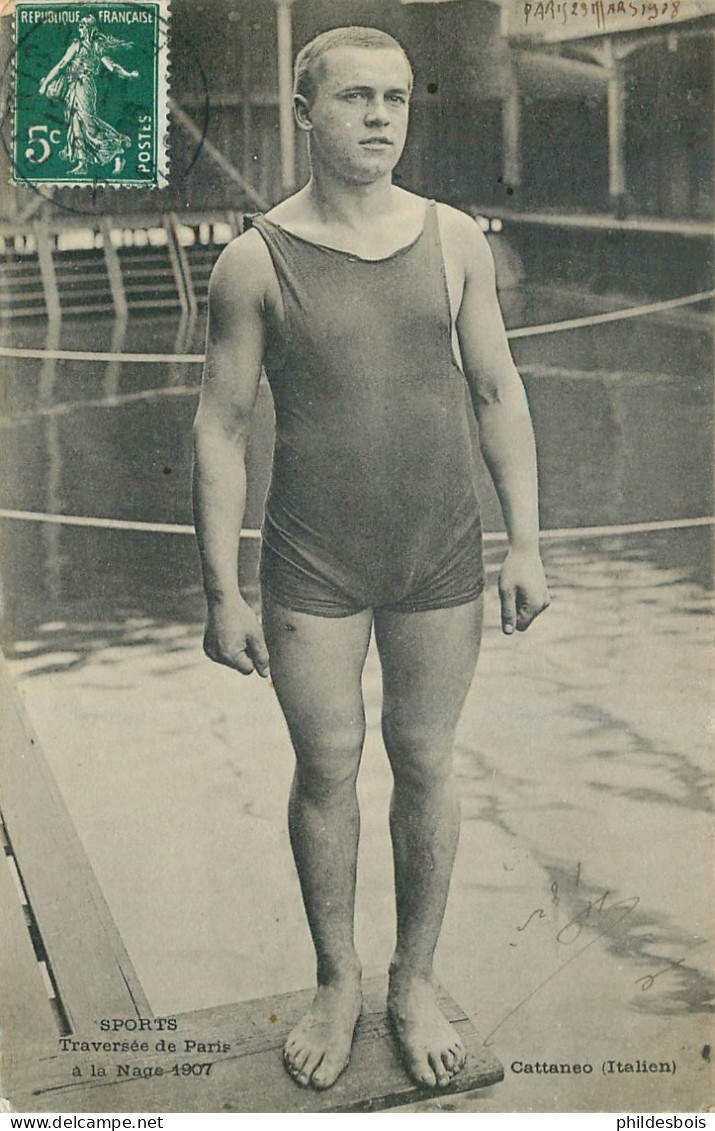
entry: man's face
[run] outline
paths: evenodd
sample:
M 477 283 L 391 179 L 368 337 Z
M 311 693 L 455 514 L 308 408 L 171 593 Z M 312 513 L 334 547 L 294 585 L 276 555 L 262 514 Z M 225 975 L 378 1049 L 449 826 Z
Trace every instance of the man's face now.
M 359 183 L 369 183 L 391 172 L 401 155 L 405 142 L 408 120 L 410 72 L 405 57 L 397 50 L 384 48 L 339 47 L 327 51 L 319 63 L 314 99 L 311 105 L 299 107 L 299 122 L 311 131 L 311 157 L 345 179 Z

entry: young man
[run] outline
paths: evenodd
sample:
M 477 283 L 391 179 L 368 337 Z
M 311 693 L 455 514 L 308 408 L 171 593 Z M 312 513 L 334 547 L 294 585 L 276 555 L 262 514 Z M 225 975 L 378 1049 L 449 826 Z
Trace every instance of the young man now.
M 464 1065 L 465 1049 L 439 1009 L 432 985 L 432 961 L 441 926 L 458 837 L 459 815 L 452 774 L 452 748 L 456 725 L 475 670 L 481 635 L 483 574 L 479 512 L 473 485 L 465 390 L 478 417 L 482 449 L 502 504 L 510 545 L 500 576 L 503 630 L 524 630 L 550 601 L 539 555 L 535 453 L 526 397 L 511 358 L 496 297 L 493 264 L 484 237 L 472 218 L 393 186 L 391 176 L 405 143 L 412 78 L 411 66 L 397 41 L 374 29 L 338 27 L 304 47 L 296 61 L 295 114 L 309 141 L 312 174 L 306 187 L 274 208 L 223 252 L 212 274 L 206 366 L 195 430 L 195 510 L 208 604 L 205 649 L 210 658 L 246 674 L 270 672 L 295 748 L 296 768 L 289 808 L 291 841 L 317 958 L 317 990 L 312 1008 L 285 1043 L 284 1062 L 297 1083 L 326 1089 L 346 1067 L 360 1006 L 360 965 L 352 939 L 359 818 L 355 787 L 365 730 L 361 675 L 373 626 L 383 671 L 383 736 L 394 776 L 391 814 L 398 938 L 390 970 L 388 1010 L 406 1066 L 420 1086 L 443 1087 Z M 263 364 L 267 370 L 276 409 L 276 445 L 261 548 L 262 626 L 238 591 L 237 552 L 245 501 L 245 443 Z

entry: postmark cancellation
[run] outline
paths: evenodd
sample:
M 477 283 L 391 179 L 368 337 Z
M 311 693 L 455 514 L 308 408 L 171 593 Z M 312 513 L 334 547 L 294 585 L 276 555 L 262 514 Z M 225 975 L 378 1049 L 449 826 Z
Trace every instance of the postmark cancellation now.
M 14 128 L 13 133 L 13 182 L 20 184 L 114 186 L 160 188 L 168 184 L 168 71 L 169 0 L 15 0 Z

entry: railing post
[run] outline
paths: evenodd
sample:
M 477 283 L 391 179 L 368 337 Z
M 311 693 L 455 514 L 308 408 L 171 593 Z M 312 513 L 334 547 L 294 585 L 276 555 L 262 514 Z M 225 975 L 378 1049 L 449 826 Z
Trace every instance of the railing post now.
M 164 227 L 167 233 L 168 241 L 168 248 L 172 270 L 182 310 L 187 314 L 193 314 L 197 308 L 197 302 L 188 258 L 180 239 L 180 223 L 178 217 L 174 212 L 164 216 Z
M 61 305 L 48 226 L 45 222 L 37 220 L 32 225 L 37 247 L 38 260 L 42 281 L 48 317 L 51 321 L 59 320 L 61 316 Z
M 104 256 L 116 318 L 126 319 L 128 312 L 128 306 L 119 256 L 111 238 L 111 226 L 106 216 L 101 219 L 101 230 Z

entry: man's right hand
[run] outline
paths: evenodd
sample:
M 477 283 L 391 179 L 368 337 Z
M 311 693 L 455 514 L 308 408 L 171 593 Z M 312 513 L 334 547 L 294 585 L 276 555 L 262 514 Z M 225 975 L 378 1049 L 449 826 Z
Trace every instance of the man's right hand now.
M 268 677 L 269 657 L 262 629 L 256 616 L 248 604 L 240 598 L 229 600 L 210 601 L 204 637 L 204 652 L 212 661 L 233 668 L 246 676 L 256 670 L 261 677 Z

